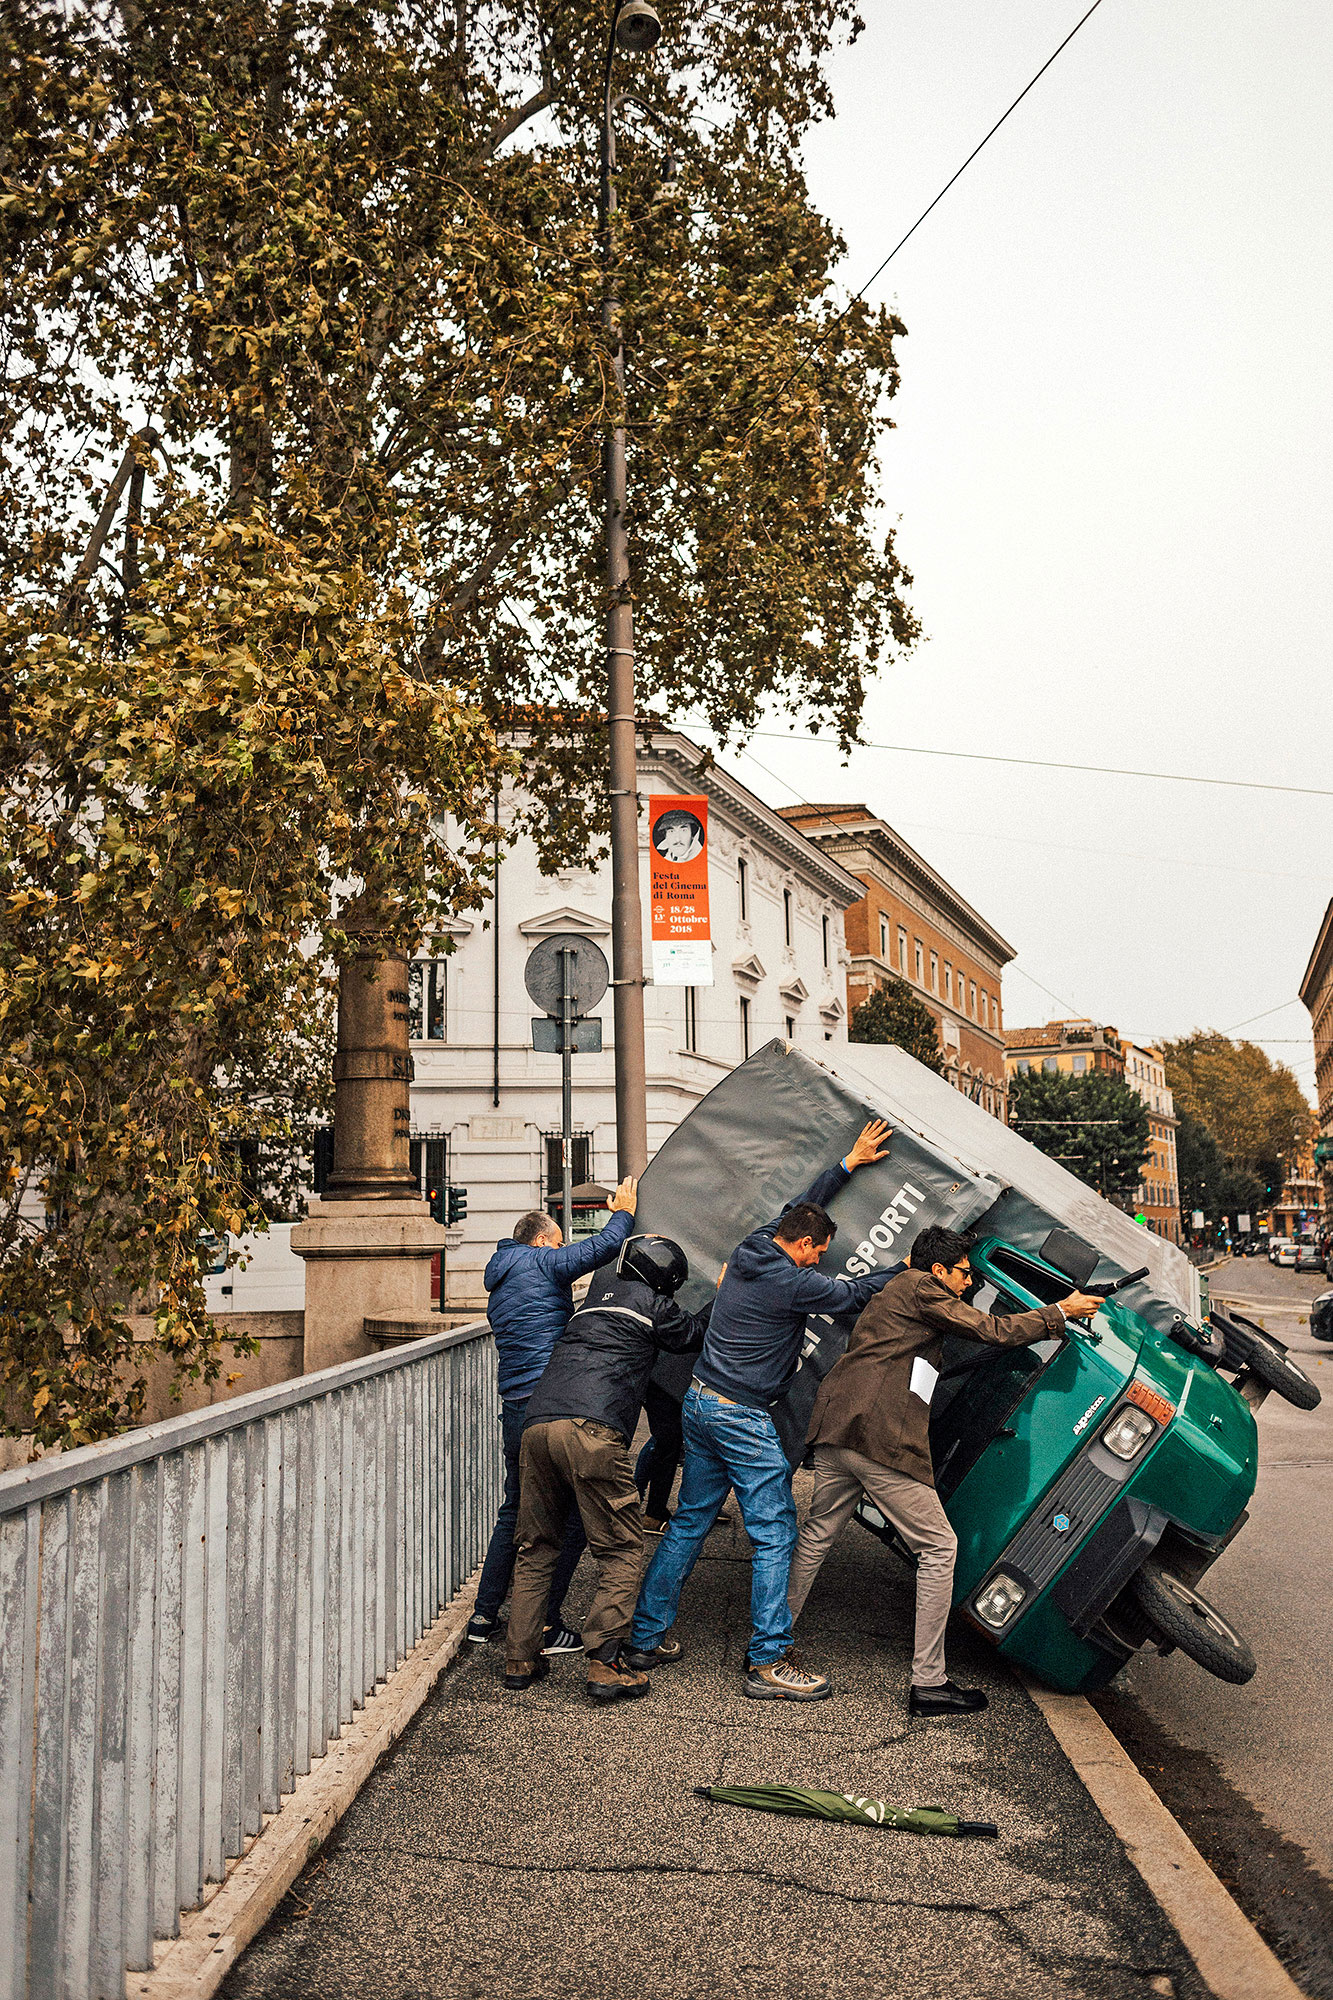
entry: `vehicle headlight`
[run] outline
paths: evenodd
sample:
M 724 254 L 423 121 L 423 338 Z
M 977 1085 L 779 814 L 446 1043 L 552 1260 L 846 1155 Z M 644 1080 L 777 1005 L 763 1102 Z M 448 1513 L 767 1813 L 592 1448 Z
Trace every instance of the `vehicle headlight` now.
M 1005 1573 L 1000 1573 L 990 1579 L 973 1600 L 973 1609 L 980 1620 L 993 1629 L 999 1629 L 1009 1621 L 1027 1596 L 1027 1587 Z
M 1138 1454 L 1156 1430 L 1156 1423 L 1145 1411 L 1127 1403 L 1118 1410 L 1101 1434 L 1101 1441 L 1112 1454 L 1123 1460 L 1129 1460 Z

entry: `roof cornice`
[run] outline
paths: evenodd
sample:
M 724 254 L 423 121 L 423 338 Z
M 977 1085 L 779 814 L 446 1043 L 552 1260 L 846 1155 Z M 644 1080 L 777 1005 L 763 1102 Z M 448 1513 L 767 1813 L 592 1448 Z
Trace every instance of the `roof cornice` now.
M 1329 901 L 1308 965 L 1298 988 L 1298 996 L 1313 1016 L 1315 994 L 1324 977 L 1333 969 L 1333 899 Z
M 868 814 L 862 819 L 847 821 L 831 818 L 802 828 L 812 842 L 831 851 L 859 847 L 865 849 L 912 880 L 915 886 L 938 901 L 960 927 L 967 931 L 1004 966 L 1017 956 L 1016 949 L 991 925 L 891 827 L 876 815 Z M 789 808 L 793 820 L 810 814 L 809 808 Z

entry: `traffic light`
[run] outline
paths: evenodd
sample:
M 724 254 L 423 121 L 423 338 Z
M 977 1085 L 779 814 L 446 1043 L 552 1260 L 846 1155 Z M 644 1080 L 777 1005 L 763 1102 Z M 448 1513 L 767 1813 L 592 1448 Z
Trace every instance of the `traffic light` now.
M 445 1219 L 448 1226 L 454 1226 L 462 1222 L 467 1217 L 467 1188 L 450 1185 L 447 1189 L 447 1214 Z
M 446 1197 L 447 1191 L 443 1185 L 431 1185 L 426 1189 L 430 1215 L 433 1222 L 443 1226 L 446 1218 Z

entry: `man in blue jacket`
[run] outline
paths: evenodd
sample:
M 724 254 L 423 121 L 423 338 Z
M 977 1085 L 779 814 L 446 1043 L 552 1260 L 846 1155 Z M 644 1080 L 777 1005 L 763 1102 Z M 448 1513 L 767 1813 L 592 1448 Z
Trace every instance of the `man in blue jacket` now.
M 631 1176 L 620 1183 L 607 1203 L 613 1215 L 599 1233 L 564 1244 L 561 1228 L 544 1210 L 530 1211 L 518 1220 L 511 1239 L 500 1241 L 484 1272 L 489 1321 L 496 1340 L 506 1473 L 503 1499 L 487 1552 L 466 1637 L 482 1644 L 496 1633 L 500 1608 L 510 1587 L 516 1557 L 514 1534 L 519 1505 L 519 1457 L 526 1405 L 573 1313 L 572 1284 L 614 1260 L 631 1231 L 638 1183 Z M 552 1582 L 548 1611 L 546 1653 L 581 1651 L 581 1639 L 563 1620 L 563 1600 L 586 1542 L 581 1523 L 575 1508 Z
M 858 1313 L 901 1265 L 853 1280 L 822 1276 L 816 1268 L 836 1229 L 824 1208 L 857 1168 L 886 1157 L 890 1128 L 872 1119 L 843 1160 L 826 1172 L 775 1220 L 747 1237 L 733 1253 L 724 1271 L 695 1375 L 682 1407 L 685 1450 L 678 1505 L 643 1582 L 630 1636 L 634 1659 L 653 1660 L 676 1615 L 681 1591 L 730 1490 L 734 1489 L 752 1550 L 752 1637 L 746 1660 L 745 1693 L 755 1699 L 818 1700 L 830 1694 L 828 1678 L 805 1669 L 794 1652 L 786 1590 L 797 1525 L 788 1461 L 770 1412 L 797 1375 L 808 1315 Z

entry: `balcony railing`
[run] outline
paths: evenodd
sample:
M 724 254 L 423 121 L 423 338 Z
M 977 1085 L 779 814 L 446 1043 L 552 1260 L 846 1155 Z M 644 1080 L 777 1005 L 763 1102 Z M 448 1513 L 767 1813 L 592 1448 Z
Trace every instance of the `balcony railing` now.
M 177 1935 L 181 1911 L 196 1906 L 353 1715 L 408 1654 L 481 1558 L 503 1481 L 492 1339 L 484 1323 L 436 1335 L 0 1476 L 0 1792 L 12 1831 L 0 1837 L 0 2000 L 123 2000 L 126 1971 L 152 1967 L 154 1939 Z

